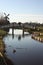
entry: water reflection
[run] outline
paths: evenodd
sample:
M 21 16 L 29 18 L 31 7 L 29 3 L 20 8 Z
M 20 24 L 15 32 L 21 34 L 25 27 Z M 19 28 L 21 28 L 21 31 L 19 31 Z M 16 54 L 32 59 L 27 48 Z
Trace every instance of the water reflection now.
M 30 34 L 19 35 L 17 34 L 18 35 L 14 34 L 10 34 L 8 35 L 12 37 L 13 40 L 16 36 L 17 37 L 19 41 L 23 38 L 27 37 L 25 36 L 30 36 Z
M 7 57 L 9 57 L 11 61 L 12 59 L 13 63 L 14 63 L 14 65 L 43 65 L 43 44 L 41 44 L 41 42 L 36 41 L 31 38 L 31 35 L 28 34 L 14 34 L 14 36 L 12 34 L 10 34 L 4 37 L 3 41 L 4 40 L 4 42 L 6 46 L 5 49 L 7 53 L 5 53 L 7 55 Z M 18 32 L 15 32 L 18 33 Z M 16 30 L 17 31 L 17 30 Z M 20 32 L 19 32 L 20 33 Z
M 14 34 L 12 34 L 12 39 L 14 39 Z
M 21 35 L 19 35 L 18 38 L 18 40 L 21 40 Z
M 23 30 L 13 29 L 9 29 L 9 35 L 12 35 L 12 38 L 13 40 L 15 35 L 18 36 L 18 40 L 21 40 L 21 37 L 25 38 L 23 37 L 30 35 L 28 32 L 23 32 Z

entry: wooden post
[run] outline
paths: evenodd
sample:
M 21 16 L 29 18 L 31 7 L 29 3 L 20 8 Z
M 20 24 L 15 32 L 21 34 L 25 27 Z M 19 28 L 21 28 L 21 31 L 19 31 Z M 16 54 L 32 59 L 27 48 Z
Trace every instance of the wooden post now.
M 14 28 L 12 28 L 12 38 L 14 38 Z
M 24 37 L 24 27 L 23 30 L 22 36 Z

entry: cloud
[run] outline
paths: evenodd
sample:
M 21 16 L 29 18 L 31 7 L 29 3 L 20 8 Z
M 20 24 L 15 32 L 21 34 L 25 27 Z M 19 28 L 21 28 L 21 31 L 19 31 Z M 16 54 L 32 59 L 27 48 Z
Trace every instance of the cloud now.
M 27 14 L 12 14 L 10 17 L 10 21 L 13 22 L 31 22 L 29 21 L 34 22 L 43 23 L 43 15 L 39 15 Z

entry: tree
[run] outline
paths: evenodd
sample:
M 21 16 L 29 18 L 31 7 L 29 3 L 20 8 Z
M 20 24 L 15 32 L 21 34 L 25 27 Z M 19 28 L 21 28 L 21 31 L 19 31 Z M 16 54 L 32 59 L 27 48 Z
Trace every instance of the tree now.
M 17 23 L 21 26 L 22 23 L 20 22 Z
M 9 14 L 7 16 L 5 12 L 3 16 L 3 13 L 0 17 L 0 27 L 2 25 L 6 25 L 10 23 L 9 20 L 9 16 L 8 18 Z M 4 15 L 5 15 L 5 16 L 4 17 Z

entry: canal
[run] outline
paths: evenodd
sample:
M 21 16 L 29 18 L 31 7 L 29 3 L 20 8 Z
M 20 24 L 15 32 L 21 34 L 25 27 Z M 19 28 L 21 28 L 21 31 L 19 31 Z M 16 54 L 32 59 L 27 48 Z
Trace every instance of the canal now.
M 12 60 L 10 61 L 12 61 L 14 65 L 43 65 L 43 43 L 35 40 L 31 38 L 31 35 L 29 33 L 25 32 L 23 36 L 22 31 L 23 30 L 14 30 L 14 34 L 12 36 L 12 30 L 10 28 L 9 33 L 9 34 L 5 36 L 3 40 L 5 44 L 6 47 L 5 48 L 6 52 L 5 53 L 8 58 Z

